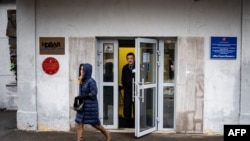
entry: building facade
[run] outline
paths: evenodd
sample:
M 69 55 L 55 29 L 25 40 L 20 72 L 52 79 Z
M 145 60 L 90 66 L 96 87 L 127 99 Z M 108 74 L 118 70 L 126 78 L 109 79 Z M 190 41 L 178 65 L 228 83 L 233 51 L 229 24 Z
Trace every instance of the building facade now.
M 106 128 L 119 130 L 123 130 L 121 123 L 122 112 L 120 107 L 122 95 L 119 90 L 120 80 L 120 69 L 124 62 L 125 53 L 132 51 L 136 53 L 136 76 L 135 84 L 136 92 L 134 98 L 136 106 L 135 113 L 135 127 L 136 137 L 155 131 L 172 131 L 178 133 L 190 133 L 223 134 L 223 125 L 228 124 L 250 124 L 249 85 L 250 54 L 248 53 L 249 35 L 250 2 L 246 0 L 151 0 L 109 0 L 105 1 L 91 0 L 75 0 L 71 1 L 53 0 L 24 0 L 16 2 L 17 16 L 17 59 L 18 75 L 17 88 L 18 100 L 17 123 L 18 129 L 25 130 L 54 131 L 68 131 L 74 127 L 74 120 L 75 112 L 71 109 L 74 97 L 78 94 L 77 83 L 78 67 L 80 63 L 87 62 L 93 64 L 94 73 L 93 77 L 97 80 L 99 89 L 98 98 L 100 106 L 100 119 Z M 105 87 L 112 87 L 112 104 L 108 104 L 109 114 L 109 120 L 104 119 L 105 93 Z M 111 82 L 107 82 L 103 79 L 104 67 L 107 62 L 113 62 L 113 74 L 114 78 Z M 167 67 L 174 65 L 174 77 Z

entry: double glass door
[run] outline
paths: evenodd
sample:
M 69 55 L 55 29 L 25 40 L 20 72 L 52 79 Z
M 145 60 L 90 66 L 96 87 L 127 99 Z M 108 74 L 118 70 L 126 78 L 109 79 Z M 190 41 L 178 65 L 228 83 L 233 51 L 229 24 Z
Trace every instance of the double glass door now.
M 163 89 L 168 88 L 174 88 L 174 84 L 169 87 L 165 86 L 165 77 L 159 77 L 159 73 L 163 74 L 164 62 L 159 60 L 158 58 L 161 58 L 158 47 L 159 41 L 153 39 L 139 38 L 134 39 L 135 64 L 135 78 L 133 81 L 133 99 L 135 106 L 135 124 L 134 128 L 136 137 L 140 137 L 147 134 L 159 129 L 165 128 L 169 128 L 169 127 L 162 125 L 166 124 L 158 120 L 164 121 L 165 114 L 161 114 L 163 110 L 166 111 L 162 106 L 159 107 L 159 105 L 163 105 L 158 103 L 160 100 L 160 103 L 164 103 L 167 101 L 162 101 L 164 94 Z M 121 94 L 120 84 L 118 80 L 119 78 L 119 66 L 123 62 L 119 58 L 118 52 L 119 48 L 118 40 L 104 40 L 99 42 L 99 47 L 97 51 L 97 55 L 98 57 L 97 62 L 98 76 L 97 78 L 99 82 L 99 94 L 100 118 L 104 126 L 109 129 L 118 129 L 120 121 L 119 120 L 120 112 L 119 105 L 123 102 Z M 160 65 L 163 69 L 158 70 Z M 163 82 L 159 84 L 159 80 Z M 121 57 L 126 57 L 126 54 Z M 164 54 L 161 56 L 165 56 L 165 52 Z M 172 119 L 174 118 L 172 114 Z

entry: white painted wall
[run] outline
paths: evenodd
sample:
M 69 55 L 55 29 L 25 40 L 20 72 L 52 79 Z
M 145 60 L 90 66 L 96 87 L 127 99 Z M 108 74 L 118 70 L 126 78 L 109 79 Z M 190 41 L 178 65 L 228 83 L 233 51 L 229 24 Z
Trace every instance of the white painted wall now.
M 0 57 L 1 55 L 0 64 L 0 104 L 0 108 L 6 108 L 6 96 L 7 98 L 6 84 L 15 83 L 15 77 L 14 73 L 10 71 L 10 63 L 9 44 L 8 38 L 6 35 L 7 23 L 8 21 L 7 10 L 12 9 L 16 9 L 15 1 L 14 0 L 10 1 L 5 0 L 0 2 Z
M 19 75 L 18 90 L 25 97 L 19 101 L 24 102 L 26 97 L 30 101 L 29 104 L 21 104 L 18 116 L 21 123 L 18 128 L 32 129 L 34 128 L 26 128 L 30 120 L 35 123 L 38 123 L 39 130 L 69 130 L 69 79 L 68 55 L 69 45 L 68 41 L 69 37 L 121 36 L 177 36 L 188 37 L 192 36 L 205 38 L 205 57 L 204 108 L 204 124 L 203 131 L 206 133 L 223 133 L 223 125 L 228 123 L 235 124 L 239 123 L 239 103 L 241 87 L 241 39 L 241 1 L 237 0 L 201 0 L 196 2 L 193 0 L 156 0 L 152 1 L 148 0 L 108 0 L 104 1 L 94 0 L 75 0 L 71 1 L 53 0 L 24 0 L 21 2 L 17 1 L 18 12 L 18 45 L 21 47 L 17 54 L 24 58 L 20 62 L 25 62 L 25 66 L 18 65 L 24 69 Z M 59 72 L 53 76 L 49 76 L 43 72 L 41 65 L 43 60 L 48 56 L 39 54 L 39 37 L 51 37 L 56 36 L 65 37 L 66 52 L 65 55 L 53 55 L 59 60 L 60 66 Z M 212 60 L 209 58 L 210 52 L 210 36 L 232 36 L 237 37 L 238 41 L 237 60 Z M 32 75 L 27 79 L 28 69 Z M 38 114 L 37 119 L 32 117 L 33 114 Z M 249 1 L 246 3 L 245 7 L 250 7 Z M 248 107 L 245 113 L 250 113 Z M 37 108 L 30 108 L 30 104 L 35 107 Z M 248 23 L 243 27 L 249 27 Z M 30 52 L 25 52 L 22 50 L 29 50 Z M 246 62 L 250 58 L 246 56 Z M 29 116 L 25 119 L 27 112 Z M 244 12 L 248 13 L 249 10 Z

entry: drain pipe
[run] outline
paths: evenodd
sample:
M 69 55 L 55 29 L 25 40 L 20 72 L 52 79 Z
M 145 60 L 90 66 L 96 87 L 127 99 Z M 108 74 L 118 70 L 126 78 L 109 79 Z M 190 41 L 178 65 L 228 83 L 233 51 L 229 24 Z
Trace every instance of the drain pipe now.
M 241 0 L 241 30 L 240 28 L 241 32 L 240 30 L 241 35 L 241 39 L 240 54 L 240 82 L 239 87 L 240 87 L 239 91 L 240 89 L 239 96 L 239 107 L 238 120 L 238 124 L 240 124 L 241 114 L 241 99 L 242 93 L 241 95 L 242 91 L 242 68 L 243 64 L 242 66 L 243 60 L 242 62 L 243 58 L 242 52 L 243 46 L 242 48 L 243 44 L 243 17 L 244 9 L 243 11 L 244 7 L 244 0 Z
M 35 67 L 35 80 L 36 86 L 35 84 L 35 89 L 36 101 L 35 99 L 36 103 L 36 109 L 35 107 L 36 111 L 36 122 L 37 126 L 36 127 L 36 132 L 38 129 L 38 95 L 37 91 L 38 93 L 37 86 L 37 72 L 38 74 L 37 69 L 37 67 Z M 35 29 L 34 28 L 35 34 L 35 39 L 34 41 L 36 46 L 37 44 L 37 39 L 36 41 L 37 37 L 37 15 L 36 17 L 37 13 L 37 6 L 36 8 L 37 4 L 37 1 L 35 0 L 34 3 L 34 23 L 35 21 L 34 25 L 35 23 L 34 27 Z M 35 66 L 37 66 L 37 57 L 36 53 L 37 51 L 37 47 L 35 47 Z

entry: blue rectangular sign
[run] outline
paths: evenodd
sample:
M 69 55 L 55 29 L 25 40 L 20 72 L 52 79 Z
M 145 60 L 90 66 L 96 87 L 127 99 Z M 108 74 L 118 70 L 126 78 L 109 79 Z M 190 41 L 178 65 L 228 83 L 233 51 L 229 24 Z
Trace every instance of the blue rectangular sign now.
M 210 58 L 215 59 L 236 59 L 237 53 L 237 37 L 211 37 L 211 45 Z

